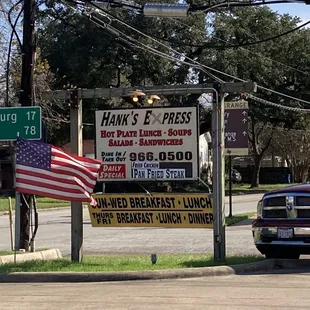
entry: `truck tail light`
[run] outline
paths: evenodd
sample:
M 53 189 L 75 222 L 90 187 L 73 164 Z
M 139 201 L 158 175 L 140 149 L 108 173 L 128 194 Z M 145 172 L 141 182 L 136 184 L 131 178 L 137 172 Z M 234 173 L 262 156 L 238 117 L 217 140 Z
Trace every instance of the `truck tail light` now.
M 260 200 L 257 205 L 257 216 L 258 218 L 262 217 L 263 207 L 263 202 L 264 201 Z

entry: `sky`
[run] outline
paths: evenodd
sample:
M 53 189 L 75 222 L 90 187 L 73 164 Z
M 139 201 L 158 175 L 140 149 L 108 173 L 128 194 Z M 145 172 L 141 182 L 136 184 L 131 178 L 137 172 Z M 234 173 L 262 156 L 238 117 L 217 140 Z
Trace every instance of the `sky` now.
M 291 15 L 300 17 L 300 19 L 304 22 L 310 20 L 310 5 L 307 5 L 302 2 L 300 3 L 283 3 L 271 5 L 268 6 L 274 11 L 276 11 L 280 14 L 283 14 L 288 13 Z

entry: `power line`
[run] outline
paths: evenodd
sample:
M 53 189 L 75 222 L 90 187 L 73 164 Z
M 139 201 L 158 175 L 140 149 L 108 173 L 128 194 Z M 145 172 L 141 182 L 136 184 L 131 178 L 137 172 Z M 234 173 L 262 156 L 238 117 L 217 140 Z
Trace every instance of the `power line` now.
M 118 37 L 118 39 L 125 42 L 133 47 L 138 48 L 136 44 L 137 42 L 141 45 L 148 51 L 154 54 L 173 61 L 183 63 L 188 65 L 199 69 L 214 79 L 223 82 L 223 81 L 201 67 L 201 64 L 190 58 L 181 53 L 180 53 L 166 45 L 162 44 L 163 43 L 157 41 L 153 38 L 140 31 L 134 27 L 124 22 L 113 15 L 98 7 L 100 11 L 102 11 L 105 15 L 103 16 L 109 19 L 109 24 L 104 23 L 102 20 L 92 16 L 92 14 L 86 13 L 80 10 L 80 12 L 100 27 L 108 30 Z M 187 62 L 183 60 L 183 61 L 167 54 L 159 51 L 153 48 L 138 41 L 134 40 L 129 36 L 117 29 L 111 26 L 112 19 L 122 23 L 128 28 L 128 27 L 142 35 L 152 40 L 170 50 L 181 58 L 189 59 L 192 62 Z M 120 34 L 126 37 L 127 41 L 119 37 Z M 96 5 L 93 6 L 97 7 Z
M 11 18 L 11 14 L 15 8 L 23 2 L 23 0 L 19 0 L 17 3 L 12 6 L 8 12 L 8 20 L 12 29 L 13 33 L 15 34 L 16 38 L 18 41 L 20 49 L 22 50 L 22 44 L 20 39 L 16 31 L 16 21 L 13 25 Z M 19 13 L 18 17 L 21 15 Z M 18 20 L 18 18 L 16 19 Z
M 12 6 L 8 14 L 9 18 L 9 21 L 12 27 L 12 30 L 9 42 L 8 53 L 7 59 L 6 76 L 6 100 L 5 105 L 8 106 L 9 102 L 9 83 L 10 65 L 11 55 L 13 39 L 15 33 L 15 35 L 20 45 L 20 49 L 22 50 L 22 48 L 20 40 L 16 31 L 16 26 L 19 19 L 23 11 L 23 7 L 22 7 L 15 20 L 14 24 L 12 24 L 10 16 L 11 12 L 16 6 L 22 2 L 23 1 L 19 1 L 18 3 Z
M 152 3 L 139 4 L 132 1 L 122 0 L 102 0 L 98 1 L 92 1 L 97 3 L 100 7 L 105 9 L 116 8 L 129 8 L 135 10 L 139 14 L 143 14 L 146 16 L 172 16 L 185 17 L 191 14 L 204 13 L 204 14 L 215 9 L 224 8 L 254 6 L 266 5 L 283 3 L 292 2 L 301 3 L 296 0 L 291 0 L 285 1 L 281 0 L 265 1 L 266 0 L 258 1 L 240 1 L 230 2 L 229 0 L 211 5 L 210 0 L 208 5 L 196 5 L 187 1 L 184 3 L 171 4 L 171 3 Z M 84 0 L 75 1 L 82 5 L 90 1 Z M 73 2 L 73 0 L 62 0 L 64 1 Z M 309 0 L 305 0 L 306 3 Z
M 245 46 L 257 44 L 270 41 L 286 35 L 302 28 L 309 24 L 310 24 L 310 21 L 307 21 L 299 26 L 287 31 L 272 37 L 267 38 L 262 40 L 241 44 L 233 44 L 225 40 L 214 37 L 218 40 L 228 43 L 230 45 L 219 45 L 217 46 L 213 44 L 209 43 L 202 45 L 185 43 L 180 41 L 162 38 L 157 37 L 151 34 L 145 33 L 145 34 L 157 39 L 182 46 L 182 45 L 186 46 L 202 48 L 216 48 L 220 49 L 233 48 L 241 48 Z M 226 6 L 240 5 L 240 2 L 230 2 L 217 4 L 211 7 L 212 8 L 216 8 L 216 7 L 225 5 Z M 287 65 L 283 64 L 282 65 L 299 72 L 310 76 L 310 74 L 303 71 Z M 190 26 L 175 19 L 171 17 L 167 17 L 182 25 L 190 28 Z M 247 3 L 241 2 L 241 6 L 254 4 L 251 2 Z M 96 4 L 90 4 L 99 9 L 103 10 L 103 8 L 98 6 L 98 8 Z M 260 4 L 270 4 L 271 2 L 264 1 Z M 110 6 L 114 3 L 113 0 L 106 5 Z M 283 3 L 283 1 L 275 1 L 275 3 Z M 197 29 L 199 32 L 204 33 L 201 29 Z M 272 61 L 280 64 L 281 62 L 273 60 Z M 266 58 L 272 59 L 268 57 L 261 55 Z M 91 2 L 86 0 L 87 3 Z M 78 2 L 75 3 L 78 4 Z M 70 1 L 73 2 L 75 1 Z
M 82 14 L 86 16 L 99 27 L 105 29 L 109 30 L 113 35 L 117 36 L 121 41 L 126 43 L 132 47 L 136 49 L 140 49 L 167 59 L 171 61 L 177 62 L 184 63 L 191 66 L 210 74 L 210 73 L 205 71 L 202 67 L 203 65 L 198 63 L 198 65 L 186 62 L 170 55 L 159 51 L 151 47 L 140 42 L 135 40 L 129 36 L 119 30 L 115 28 L 110 25 L 105 24 L 101 19 L 95 18 L 96 20 L 90 15 L 88 15 L 81 11 Z M 289 107 L 274 103 L 255 96 L 251 94 L 248 94 L 248 97 L 258 102 L 262 103 L 266 105 L 270 105 L 275 107 L 284 109 L 296 112 L 310 113 L 310 109 L 304 109 Z M 212 75 L 213 78 L 221 82 L 225 82 L 214 75 Z M 121 35 L 125 36 L 126 39 L 119 37 Z M 142 47 L 137 46 L 138 42 Z M 280 94 L 283 95 L 285 94 Z
M 279 61 L 273 59 L 258 52 L 252 51 L 244 47 L 238 47 L 241 49 L 249 52 L 250 53 L 255 54 L 266 59 L 268 59 L 273 62 L 290 69 L 303 74 L 308 75 L 310 76 L 310 73 L 304 71 L 288 65 Z M 169 18 L 175 22 L 188 28 L 190 29 L 193 28 L 185 23 L 184 23 L 179 20 L 173 18 Z M 229 41 L 219 38 L 213 35 L 212 36 L 212 37 L 219 41 L 226 42 L 224 43 L 229 43 Z M 198 31 L 203 34 L 205 32 L 199 29 L 195 29 Z
M 146 34 L 138 29 L 125 22 L 116 16 L 108 12 L 96 5 L 92 4 L 96 8 L 101 11 L 111 19 L 134 31 L 147 38 L 166 48 L 180 56 L 187 59 L 191 61 L 200 67 L 200 66 L 208 70 L 215 72 L 233 79 L 238 80 L 242 82 L 246 82 L 247 81 L 237 77 L 224 72 L 213 68 L 202 64 L 182 54 L 163 43 Z M 299 102 L 310 104 L 310 102 L 302 99 L 293 97 L 289 95 L 258 85 L 256 86 L 261 89 L 281 96 L 286 97 L 292 100 Z M 87 0 L 87 2 L 91 3 L 91 1 Z M 149 49 L 151 47 L 147 46 L 145 46 Z
M 255 2 L 251 1 L 247 2 L 240 1 L 235 4 L 233 4 L 230 6 L 234 7 L 238 7 L 255 6 L 265 5 L 287 3 L 289 2 L 300 3 L 299 1 L 284 1 L 280 0 L 268 1 L 264 1 L 264 0 L 260 2 Z M 188 10 L 191 12 L 198 12 L 196 11 L 206 12 L 212 10 L 212 8 L 219 8 L 219 5 L 215 5 L 210 7 L 210 5 L 205 5 L 201 6 L 193 6 Z M 222 7 L 229 7 L 231 2 L 227 1 L 222 3 Z
M 233 44 L 226 41 L 230 45 L 215 45 L 211 43 L 199 44 L 192 44 L 179 41 L 180 40 L 167 39 L 156 37 L 158 39 L 180 46 L 194 47 L 202 49 L 222 49 L 239 48 L 249 46 L 257 45 L 263 43 L 264 43 L 275 40 L 282 37 L 299 30 L 300 29 L 310 24 L 310 20 L 297 27 L 274 36 L 269 37 L 264 39 L 252 42 Z
M 207 13 L 212 10 L 218 8 L 227 8 L 231 6 L 236 6 L 240 4 L 240 2 L 222 2 L 224 3 L 219 3 L 212 6 L 202 6 L 200 7 L 196 6 L 192 6 L 189 8 L 189 12 L 200 12 Z
M 289 111 L 305 113 L 310 113 L 310 109 L 295 108 L 293 107 L 286 106 L 272 102 L 266 100 L 247 93 L 246 96 L 254 100 L 263 104 L 275 107 L 282 109 L 288 110 Z
M 209 73 L 204 70 L 201 66 L 195 65 L 178 59 L 165 53 L 159 51 L 149 46 L 138 41 L 133 40 L 130 36 L 127 35 L 113 27 L 109 25 L 102 25 L 103 21 L 96 18 L 95 22 L 91 16 L 89 16 L 89 19 L 94 22 L 98 26 L 102 28 L 106 29 L 113 33 L 113 34 L 119 36 L 121 34 L 127 38 L 121 40 L 126 43 L 135 48 L 141 49 L 148 52 L 153 54 L 158 55 L 163 58 L 177 62 L 181 62 L 195 67 L 200 70 L 209 74 Z M 279 108 L 284 109 L 291 111 L 298 112 L 310 113 L 310 109 L 303 109 L 285 106 L 262 99 L 251 94 L 247 94 L 251 99 L 264 104 Z M 213 75 L 212 77 L 220 82 L 225 82 L 217 77 Z M 138 42 L 143 48 L 137 46 Z

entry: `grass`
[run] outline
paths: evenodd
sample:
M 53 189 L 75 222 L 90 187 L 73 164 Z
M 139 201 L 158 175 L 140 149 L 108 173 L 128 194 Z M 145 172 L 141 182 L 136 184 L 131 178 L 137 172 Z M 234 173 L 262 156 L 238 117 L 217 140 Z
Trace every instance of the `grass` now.
M 273 190 L 297 184 L 290 183 L 292 184 L 262 184 L 258 186 L 260 187 L 254 188 L 250 188 L 250 184 L 246 183 L 243 183 L 239 184 L 232 184 L 232 193 L 235 194 L 247 194 L 264 193 Z M 187 191 L 192 192 L 206 192 L 206 187 L 205 185 L 200 183 L 201 184 L 193 184 L 186 186 Z M 227 181 L 225 184 L 225 195 L 228 196 L 229 194 L 229 185 Z
M 15 254 L 14 253 L 14 251 L 8 250 L 0 250 L 0 256 L 9 255 Z M 16 254 L 22 254 L 26 252 L 20 251 L 16 251 Z
M 152 265 L 150 256 L 113 256 L 100 257 L 85 257 L 82 263 L 80 264 L 73 262 L 68 258 L 46 261 L 29 261 L 15 264 L 13 263 L 0 265 L 0 273 L 21 272 L 96 272 L 119 271 L 151 270 L 184 268 L 216 266 L 221 265 L 233 265 L 258 261 L 263 260 L 263 256 L 228 256 L 226 262 L 222 263 L 215 263 L 211 255 L 158 255 L 158 259 L 156 264 Z
M 40 209 L 58 208 L 63 207 L 69 207 L 71 202 L 59 200 L 55 199 L 47 198 L 37 198 L 37 208 Z M 3 198 L 1 196 L 0 201 L 0 212 L 7 211 L 9 211 L 9 206 L 8 199 L 7 197 Z M 14 211 L 15 207 L 15 199 L 13 198 L 11 199 L 12 203 L 12 208 Z
M 14 251 L 10 250 L 0 250 L 0 256 L 9 255 L 13 255 L 14 253 Z M 38 248 L 40 249 L 36 249 L 36 252 L 47 250 L 49 249 L 47 248 Z M 32 252 L 16 251 L 16 254 L 19 254 L 30 253 Z
M 253 217 L 256 213 L 252 212 L 254 213 L 249 213 L 234 215 L 230 218 L 231 217 L 227 217 L 225 218 L 226 224 L 226 226 L 230 226 L 238 223 L 242 221 Z
M 278 189 L 292 185 L 295 185 L 293 184 L 262 184 L 257 188 L 250 188 L 250 184 L 233 184 L 232 189 L 233 193 L 239 192 L 243 192 L 244 194 L 248 194 L 258 192 L 267 192 L 273 190 Z M 228 185 L 226 185 L 226 192 L 228 192 Z

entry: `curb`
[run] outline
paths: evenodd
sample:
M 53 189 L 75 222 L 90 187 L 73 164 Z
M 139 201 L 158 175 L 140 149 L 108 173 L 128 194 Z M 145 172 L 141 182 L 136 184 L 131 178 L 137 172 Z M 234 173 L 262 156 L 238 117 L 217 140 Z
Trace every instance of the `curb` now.
M 100 272 L 96 273 L 78 272 L 25 272 L 17 272 L 6 274 L 0 274 L 0 283 L 12 283 L 17 282 L 21 283 L 48 282 L 103 282 L 122 281 L 145 280 L 154 280 L 173 279 L 188 278 L 209 277 L 220 276 L 237 275 L 256 274 L 262 272 L 269 272 L 280 269 L 286 269 L 290 270 L 295 269 L 305 269 L 310 267 L 310 260 L 287 260 L 270 259 L 262 261 L 231 266 L 223 266 L 196 268 L 170 269 L 165 270 L 143 271 L 111 272 Z
M 19 262 L 18 263 L 27 261 L 32 260 L 48 260 L 61 259 L 62 257 L 61 253 L 60 253 L 59 249 L 51 249 L 47 250 L 30 253 L 6 255 L 0 256 L 0 264 L 14 263 L 15 261 L 15 256 L 16 258 L 16 262 Z

